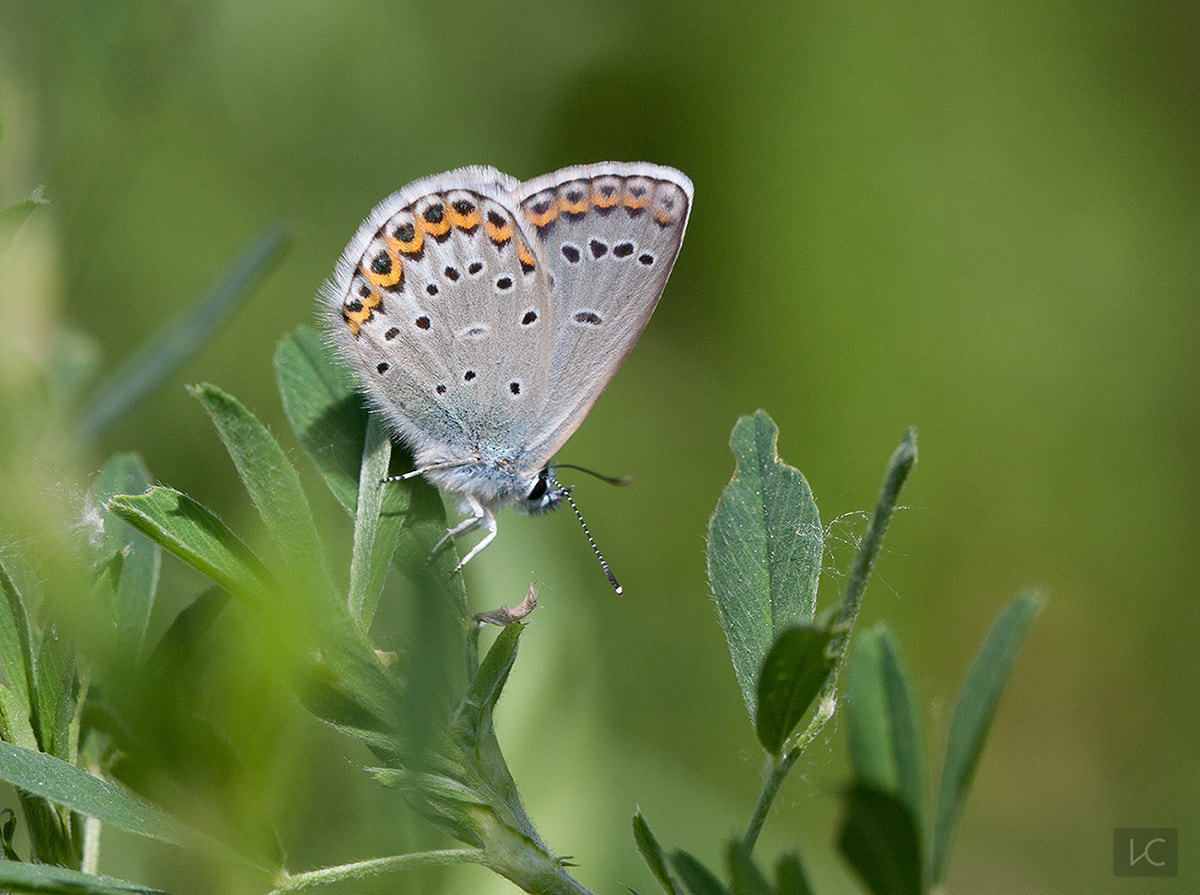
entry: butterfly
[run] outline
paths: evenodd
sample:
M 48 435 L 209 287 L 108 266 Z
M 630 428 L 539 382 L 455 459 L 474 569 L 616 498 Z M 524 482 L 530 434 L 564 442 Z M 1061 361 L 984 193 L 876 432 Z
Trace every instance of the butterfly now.
M 582 422 L 646 326 L 665 287 L 684 238 L 694 187 L 680 170 L 651 164 L 607 162 L 566 168 L 522 182 L 491 167 L 471 166 L 417 180 L 382 201 L 358 229 L 322 291 L 323 315 L 333 341 L 369 401 L 414 455 L 415 469 L 400 479 L 419 474 L 457 499 L 468 518 L 450 530 L 435 551 L 448 540 L 481 527 L 487 533 L 460 561 L 457 572 L 496 537 L 495 511 L 508 505 L 530 513 L 545 512 L 566 499 L 584 524 L 567 489 L 558 483 L 551 459 Z M 588 538 L 615 590 L 621 590 L 588 532 Z

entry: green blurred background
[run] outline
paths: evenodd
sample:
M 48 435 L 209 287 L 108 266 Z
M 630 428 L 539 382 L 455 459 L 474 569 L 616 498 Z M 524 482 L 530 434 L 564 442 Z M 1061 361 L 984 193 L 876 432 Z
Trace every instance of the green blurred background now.
M 420 176 L 471 163 L 491 164 L 522 179 L 568 164 L 637 158 L 681 167 L 696 183 L 690 231 L 664 299 L 641 342 L 560 459 L 635 478 L 626 490 L 583 479 L 575 494 L 627 594 L 614 597 L 569 513 L 534 520 L 504 514 L 497 543 L 467 571 L 479 609 L 517 601 L 534 579 L 543 599 L 500 711 L 501 737 L 532 814 L 552 849 L 576 857 L 579 878 L 601 892 L 653 887 L 633 848 L 628 819 L 639 804 L 664 843 L 718 863 L 726 838 L 744 829 L 759 788 L 759 752 L 739 697 L 705 579 L 705 523 L 733 466 L 726 442 L 735 418 L 763 406 L 779 422 L 781 455 L 807 474 L 833 538 L 822 602 L 833 601 L 889 454 L 908 425 L 919 426 L 921 455 L 866 599 L 863 622 L 885 617 L 897 630 L 917 677 L 939 756 L 957 685 L 988 623 L 1017 589 L 1036 584 L 1049 596 L 1003 700 L 950 867 L 952 892 L 1110 892 L 1114 826 L 1178 826 L 1182 892 L 1195 886 L 1200 797 L 1196 734 L 1200 364 L 1200 8 L 1193 3 L 804 3 L 736 6 L 594 0 L 588 4 L 320 2 L 9 2 L 0 6 L 0 205 L 45 184 L 48 198 L 14 244 L 0 297 L 0 384 L 6 409 L 26 407 L 68 329 L 92 337 L 108 370 L 190 302 L 263 227 L 284 218 L 295 227 L 292 248 L 261 289 L 187 369 L 82 458 L 15 431 L 27 417 L 9 412 L 0 487 L 0 536 L 38 553 L 41 501 L 70 508 L 111 450 L 139 450 L 155 476 L 210 505 L 239 532 L 255 531 L 254 513 L 211 426 L 182 384 L 207 379 L 235 393 L 279 434 L 303 469 L 326 528 L 344 548 L 349 528 L 286 429 L 270 361 L 279 337 L 315 320 L 314 295 L 362 217 L 385 195 Z M 242 713 L 252 781 L 239 792 L 280 826 L 293 870 L 441 844 L 354 770 L 365 754 L 306 720 L 258 671 L 249 691 L 284 703 Z M 759 844 L 764 858 L 799 847 L 821 892 L 858 891 L 831 847 L 844 761 L 844 729 L 835 722 L 793 774 Z M 185 892 L 262 890 L 191 857 L 111 835 L 101 869 Z M 472 867 L 340 888 L 341 892 L 512 892 L 511 885 Z M 167 559 L 158 629 L 201 583 Z M 241 675 L 234 647 L 223 687 L 234 693 Z

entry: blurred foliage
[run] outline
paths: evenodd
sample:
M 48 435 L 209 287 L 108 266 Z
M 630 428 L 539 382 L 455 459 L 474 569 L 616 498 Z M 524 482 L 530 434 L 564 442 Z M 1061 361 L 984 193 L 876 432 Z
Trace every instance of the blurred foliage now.
M 932 710 L 930 740 L 944 742 L 950 720 L 940 710 L 994 606 L 1017 588 L 1036 582 L 1054 596 L 1010 684 L 1023 715 L 998 718 L 963 821 L 947 885 L 953 890 L 1097 891 L 1111 878 L 1103 844 L 1111 828 L 1145 821 L 1195 829 L 1200 795 L 1193 745 L 1197 555 L 1190 541 L 1200 526 L 1200 303 L 1199 53 L 1196 4 L 766 4 L 739 8 L 609 2 L 581 5 L 351 2 L 202 4 L 15 0 L 0 7 L 0 208 L 25 199 L 44 183 L 48 199 L 18 232 L 0 267 L 0 536 L 23 547 L 32 581 L 71 580 L 72 538 L 90 524 L 86 496 L 113 451 L 139 450 L 155 476 L 203 500 L 239 531 L 253 530 L 233 466 L 182 383 L 203 378 L 232 389 L 262 420 L 285 432 L 270 362 L 278 336 L 312 319 L 315 293 L 362 216 L 383 196 L 416 177 L 472 162 L 490 163 L 523 179 L 568 163 L 634 157 L 677 166 L 694 179 L 697 199 L 686 244 L 655 320 L 562 459 L 634 476 L 635 487 L 611 492 L 586 482 L 575 492 L 627 595 L 613 598 L 570 517 L 501 520 L 499 540 L 467 573 L 481 608 L 517 602 L 535 576 L 542 603 L 496 721 L 527 806 L 549 843 L 571 843 L 583 881 L 648 880 L 625 825 L 635 800 L 655 818 L 656 833 L 723 867 L 725 837 L 745 818 L 760 769 L 706 585 L 701 541 L 713 498 L 730 476 L 725 440 L 731 418 L 767 406 L 785 434 L 781 450 L 807 473 L 830 531 L 824 567 L 844 570 L 874 495 L 869 470 L 907 424 L 922 428 L 923 466 L 888 542 L 863 619 L 890 618 Z M 285 708 L 261 642 L 221 637 L 192 663 L 212 713 L 241 735 L 239 761 L 197 771 L 214 800 L 274 819 L 291 855 L 318 864 L 415 848 L 424 835 L 405 813 L 362 827 L 383 804 L 344 758 L 346 745 Z M 94 371 L 109 372 L 191 302 L 266 225 L 283 218 L 296 224 L 294 248 L 221 336 L 82 458 L 56 415 Z M 825 835 L 838 809 L 829 789 L 841 766 L 810 751 L 760 846 L 774 855 L 806 841 L 806 866 L 818 891 L 854 890 Z M 124 875 L 235 892 L 236 881 L 114 836 L 105 854 Z M 201 582 L 177 569 L 165 578 L 149 625 L 153 642 Z M 349 568 L 350 542 L 337 501 L 312 489 L 318 522 Z M 165 727 L 162 742 L 178 759 L 222 744 Z M 402 601 L 384 599 L 380 624 L 412 625 Z M 455 879 L 481 893 L 506 887 L 467 867 Z M 741 774 L 729 774 L 726 755 L 746 754 Z M 411 891 L 439 891 L 414 871 Z M 279 805 L 312 807 L 280 818 Z

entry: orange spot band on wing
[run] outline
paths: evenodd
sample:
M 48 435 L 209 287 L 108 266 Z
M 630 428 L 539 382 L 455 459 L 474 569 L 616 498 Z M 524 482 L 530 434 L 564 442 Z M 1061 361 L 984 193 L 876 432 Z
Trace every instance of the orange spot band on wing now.
M 438 207 L 435 205 L 431 205 L 420 214 L 416 215 L 416 219 L 421 229 L 433 236 L 438 237 L 442 236 L 448 232 L 451 225 L 450 216 L 447 212 L 447 208 L 443 205 L 441 216 L 435 221 L 430 221 L 426 216 L 430 210 Z
M 518 244 L 518 254 L 520 265 L 525 273 L 531 272 L 535 267 L 535 261 L 533 256 L 524 243 Z
M 459 213 L 450 205 L 447 209 L 447 213 L 450 223 L 454 226 L 468 231 L 473 230 L 481 224 L 481 216 L 479 210 L 475 208 L 465 214 Z
M 614 188 L 607 197 L 599 191 L 594 191 L 592 195 L 592 202 L 593 206 L 601 208 L 610 208 L 616 205 L 620 198 L 619 192 Z
M 407 241 L 401 239 L 394 235 L 385 235 L 385 241 L 390 251 L 410 255 L 417 255 L 421 254 L 424 238 L 424 232 L 416 227 L 412 227 L 413 237 Z
M 390 262 L 388 269 L 381 271 L 376 270 L 376 266 L 373 261 L 364 263 L 361 268 L 363 274 L 376 289 L 394 286 L 399 283 L 403 275 L 403 266 L 395 249 L 389 244 L 387 251 L 387 257 Z M 365 299 L 365 303 L 371 299 Z M 378 304 L 378 297 L 375 303 Z
M 542 213 L 538 213 L 529 208 L 525 212 L 527 219 L 535 226 L 540 228 L 544 227 L 556 219 L 560 211 L 559 205 L 557 200 L 551 200 L 547 208 Z
M 506 220 L 500 225 L 496 225 L 493 221 L 488 220 L 485 225 L 485 232 L 489 239 L 495 243 L 501 244 L 505 243 L 511 239 L 513 234 L 513 227 L 511 222 Z
M 378 291 L 372 291 L 368 296 L 360 298 L 354 303 L 357 308 L 343 304 L 342 313 L 345 321 L 352 334 L 358 337 L 361 326 L 372 318 L 374 310 L 382 306 L 382 299 Z
M 586 193 L 577 201 L 573 202 L 564 195 L 559 197 L 559 203 L 566 214 L 580 214 L 587 211 L 590 203 L 588 194 Z

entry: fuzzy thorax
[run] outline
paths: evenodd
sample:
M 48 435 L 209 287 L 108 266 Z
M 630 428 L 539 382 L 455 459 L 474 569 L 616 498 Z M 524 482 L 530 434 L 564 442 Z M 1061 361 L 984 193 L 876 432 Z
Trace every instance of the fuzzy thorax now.
M 546 467 L 534 473 L 518 469 L 512 462 L 501 461 L 469 461 L 463 464 L 440 466 L 432 464 L 422 472 L 430 482 L 445 491 L 462 497 L 463 512 L 469 512 L 469 502 L 471 498 L 494 511 L 511 505 L 525 513 L 538 514 L 553 509 L 563 498 L 563 490 L 554 480 L 550 469 Z

